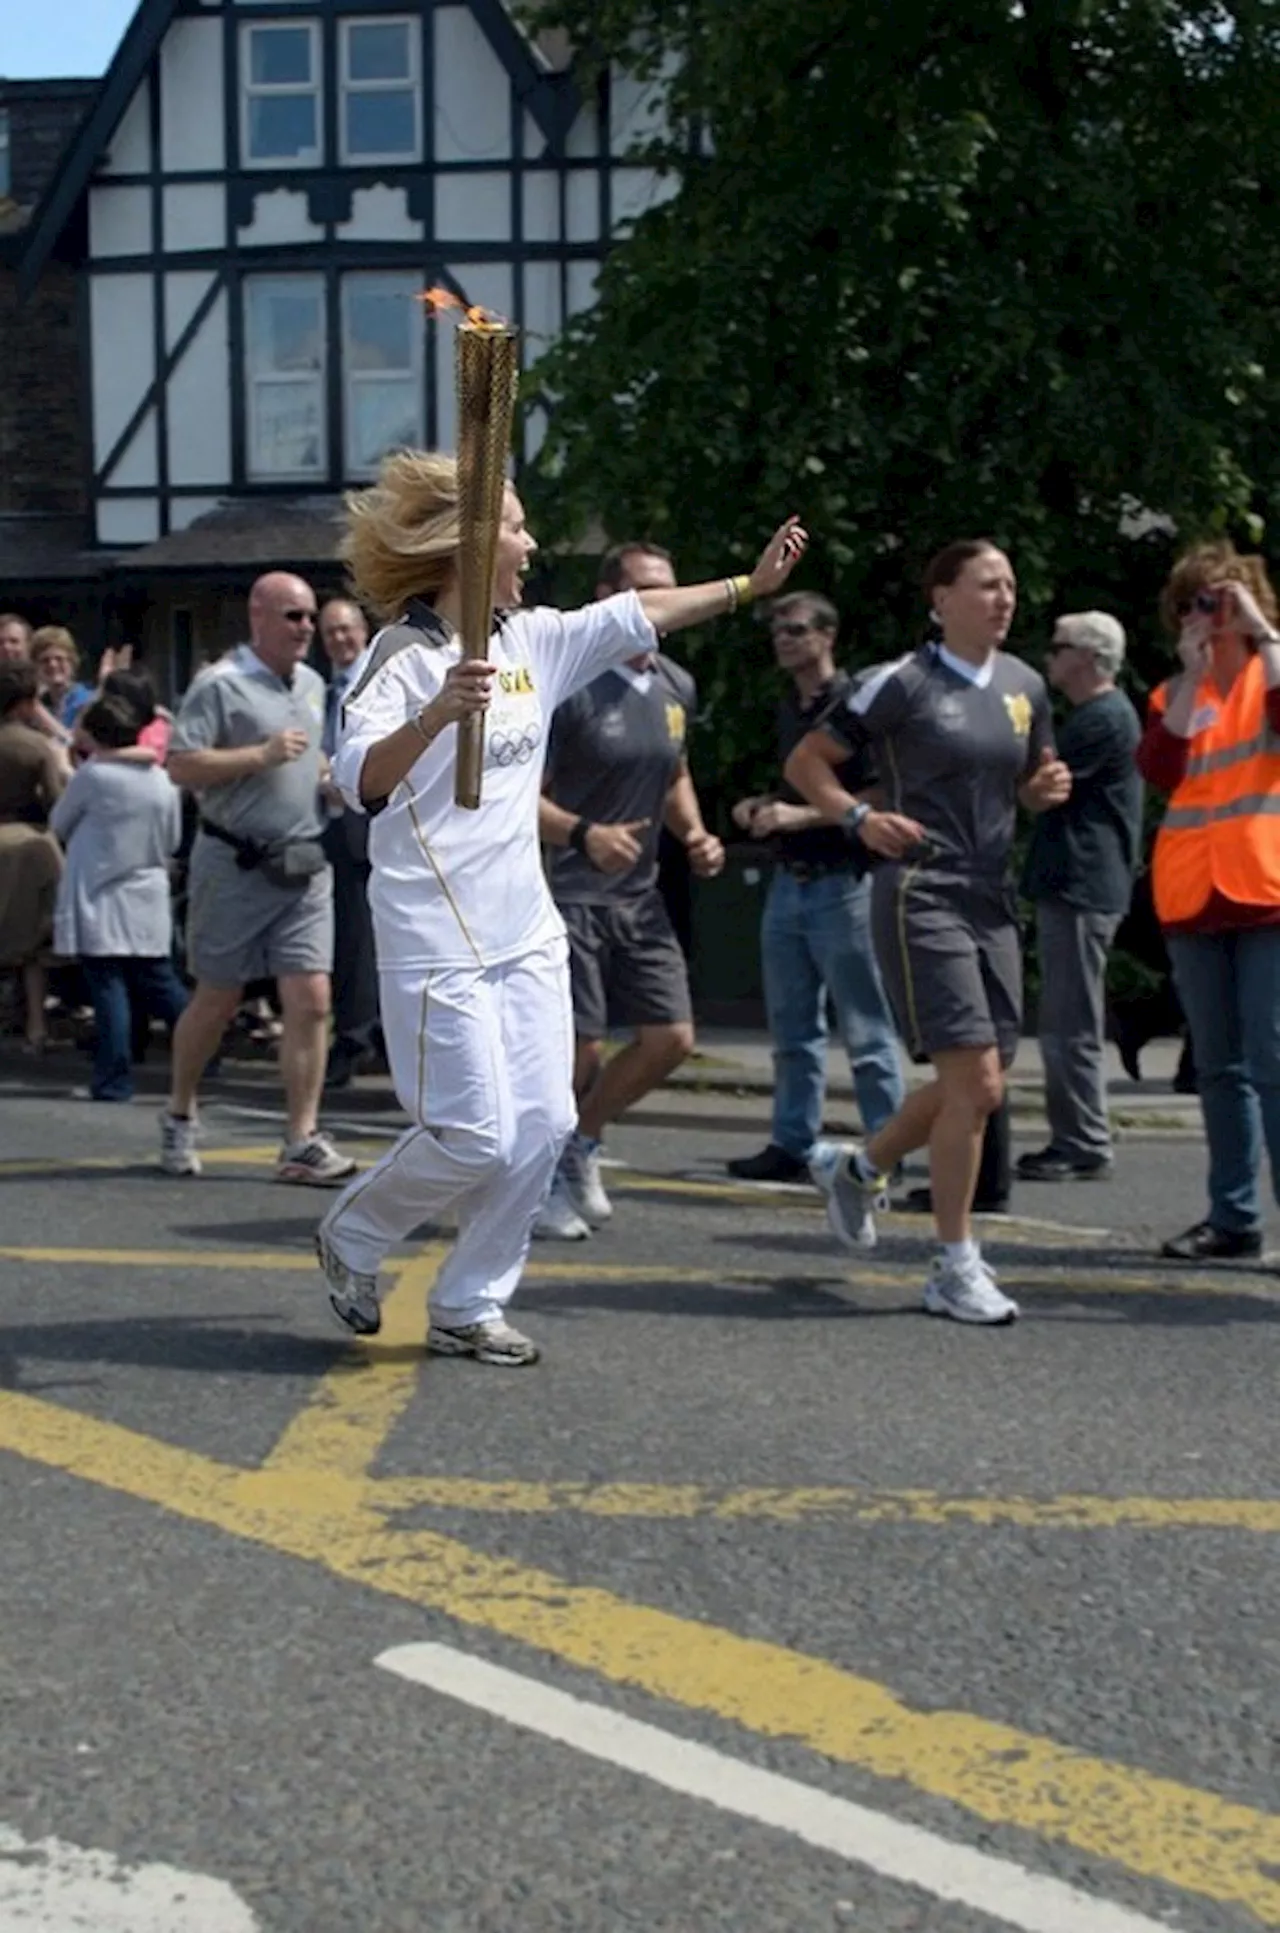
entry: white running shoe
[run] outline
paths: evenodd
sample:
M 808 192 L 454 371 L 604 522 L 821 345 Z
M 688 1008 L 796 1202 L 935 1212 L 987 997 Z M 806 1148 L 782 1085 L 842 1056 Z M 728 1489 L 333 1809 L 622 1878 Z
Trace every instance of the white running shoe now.
M 452 1328 L 432 1320 L 428 1326 L 427 1353 L 445 1356 L 469 1356 L 482 1363 L 500 1366 L 528 1366 L 538 1362 L 541 1354 L 539 1347 L 519 1331 L 500 1318 Z
M 317 1258 L 327 1283 L 329 1304 L 336 1318 L 349 1334 L 364 1337 L 376 1335 L 381 1328 L 381 1314 L 377 1275 L 353 1270 L 337 1255 L 322 1224 L 315 1237 Z
M 888 1208 L 888 1181 L 883 1175 L 864 1179 L 855 1165 L 854 1157 L 859 1151 L 857 1144 L 820 1141 L 815 1146 L 808 1161 L 812 1181 L 826 1197 L 828 1223 L 842 1245 L 854 1249 L 875 1247 L 877 1240 L 875 1214 Z
M 358 1163 L 350 1157 L 341 1155 L 328 1135 L 317 1131 L 301 1141 L 287 1145 L 281 1149 L 275 1171 L 275 1180 L 295 1184 L 320 1187 L 334 1187 L 347 1180 L 357 1172 Z
M 202 1172 L 202 1164 L 197 1148 L 199 1132 L 195 1116 L 183 1118 L 176 1117 L 166 1110 L 160 1115 L 161 1145 L 160 1167 L 164 1173 L 173 1176 L 199 1176 Z
M 1000 1290 L 993 1273 L 981 1258 L 965 1264 L 952 1264 L 945 1255 L 934 1257 L 924 1291 L 923 1306 L 927 1313 L 969 1324 L 993 1326 L 1012 1324 L 1020 1315 L 1019 1305 Z
M 557 1171 L 557 1183 L 564 1186 L 573 1205 L 591 1228 L 599 1227 L 611 1219 L 614 1210 L 603 1186 L 601 1171 L 601 1145 L 575 1132 L 563 1151 Z
M 532 1234 L 535 1239 L 575 1241 L 589 1238 L 592 1229 L 579 1213 L 558 1173 L 550 1192 L 533 1226 Z

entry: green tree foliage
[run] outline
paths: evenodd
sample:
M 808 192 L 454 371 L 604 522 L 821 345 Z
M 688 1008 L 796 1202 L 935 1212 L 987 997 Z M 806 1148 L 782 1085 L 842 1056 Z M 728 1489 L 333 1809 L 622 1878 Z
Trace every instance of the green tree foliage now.
M 544 0 L 527 17 L 566 28 L 604 77 L 612 60 L 639 74 L 668 73 L 669 125 L 643 148 L 674 190 L 608 256 L 595 309 L 575 320 L 535 377 L 552 404 L 550 434 L 529 486 L 543 534 L 564 540 L 597 521 L 614 536 L 642 532 L 672 546 L 686 579 L 739 565 L 783 513 L 802 512 L 816 537 L 804 581 L 834 593 L 846 616 L 847 649 L 861 662 L 895 652 L 920 634 L 919 568 L 935 547 L 957 535 L 989 533 L 1011 549 L 1024 592 L 1018 639 L 1034 658 L 1049 609 L 1107 604 L 1130 624 L 1139 692 L 1161 672 L 1153 599 L 1171 553 L 1168 534 L 1122 535 L 1142 509 L 1172 520 L 1180 540 L 1214 529 L 1259 537 L 1280 511 L 1276 336 L 1280 321 L 1280 0 L 1178 5 L 1151 0 L 654 0 Z M 763 641 L 726 626 L 696 643 L 696 668 L 715 723 L 699 755 L 730 788 L 768 773 L 770 701 Z

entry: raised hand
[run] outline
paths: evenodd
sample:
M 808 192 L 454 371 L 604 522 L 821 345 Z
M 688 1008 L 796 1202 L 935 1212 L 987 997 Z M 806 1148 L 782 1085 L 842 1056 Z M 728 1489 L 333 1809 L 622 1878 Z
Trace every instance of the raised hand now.
M 423 710 L 420 716 L 433 735 L 466 716 L 483 713 L 489 705 L 496 666 L 486 660 L 464 660 L 449 668 L 440 692 Z
M 757 598 L 774 596 L 784 585 L 808 547 L 809 537 L 798 517 L 791 516 L 781 525 L 767 544 L 750 576 L 751 594 Z

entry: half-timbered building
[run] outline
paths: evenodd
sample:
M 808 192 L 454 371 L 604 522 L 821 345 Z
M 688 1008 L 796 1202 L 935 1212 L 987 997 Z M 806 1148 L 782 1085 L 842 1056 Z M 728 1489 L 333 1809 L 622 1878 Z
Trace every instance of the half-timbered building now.
M 404 443 L 451 444 L 454 428 L 451 339 L 417 300 L 431 282 L 513 318 L 532 356 L 592 299 L 599 262 L 612 234 L 659 192 L 652 173 L 626 158 L 658 109 L 654 96 L 624 74 L 581 85 L 564 48 L 530 42 L 498 0 L 143 0 L 26 228 L 18 277 L 31 298 L 56 265 L 73 270 L 83 448 L 79 547 L 104 561 L 100 618 L 104 633 L 137 635 L 165 683 L 182 683 L 192 665 L 236 634 L 248 577 L 269 564 L 293 565 L 333 583 L 334 522 L 343 489 L 371 477 L 384 450 Z M 527 426 L 527 457 L 542 428 L 536 412 Z

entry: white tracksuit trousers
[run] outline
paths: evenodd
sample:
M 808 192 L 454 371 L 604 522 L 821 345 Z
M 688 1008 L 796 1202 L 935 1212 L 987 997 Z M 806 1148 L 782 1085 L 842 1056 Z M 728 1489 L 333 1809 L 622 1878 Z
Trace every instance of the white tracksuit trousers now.
M 455 1327 L 500 1316 L 516 1288 L 527 1258 L 532 1228 L 576 1116 L 572 1087 L 573 1039 L 566 940 L 560 937 L 532 953 L 495 968 L 380 972 L 382 1022 L 397 1098 L 415 1123 L 372 1168 L 348 1185 L 324 1219 L 324 1229 L 339 1257 L 355 1270 L 375 1272 L 389 1249 L 422 1223 L 456 1211 L 459 1232 L 430 1297 L 433 1315 Z

